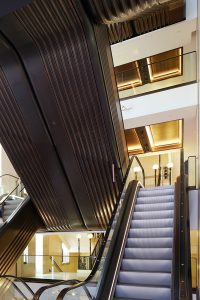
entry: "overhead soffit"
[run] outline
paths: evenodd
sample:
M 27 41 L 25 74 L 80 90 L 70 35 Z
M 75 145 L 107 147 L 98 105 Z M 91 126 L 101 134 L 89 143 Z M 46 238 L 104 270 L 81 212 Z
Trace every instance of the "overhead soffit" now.
M 139 153 L 143 153 L 143 151 L 140 141 L 138 137 L 135 129 L 128 129 L 124 131 L 126 132 L 125 133 L 128 147 L 128 151 L 132 153 L 134 153 L 134 152 L 138 154 Z
M 183 71 L 183 65 L 182 61 L 183 57 L 182 56 L 183 52 L 182 48 L 178 48 L 165 52 L 148 57 L 138 61 L 132 62 L 115 67 L 116 78 L 117 82 L 118 89 L 119 91 L 132 88 L 149 83 L 158 81 L 178 76 L 182 75 Z
M 150 0 L 149 1 L 143 0 L 138 1 L 134 0 L 127 1 L 121 0 L 105 0 L 107 1 L 99 0 L 81 0 L 89 17 L 93 19 L 93 21 L 99 24 L 104 24 L 108 26 L 111 44 L 117 43 L 136 36 L 170 25 L 185 19 L 185 0 L 158 0 L 160 1 Z
M 142 129 L 145 130 L 145 136 L 147 137 L 146 144 L 150 144 L 150 148 L 148 151 L 154 152 L 163 150 L 176 149 L 182 147 L 183 139 L 183 129 L 182 131 L 183 123 L 182 119 L 173 121 L 165 122 L 146 126 Z M 144 148 L 144 140 L 143 142 L 144 135 L 140 136 L 141 130 L 135 129 L 129 129 L 125 130 L 129 154 L 131 155 L 136 154 L 147 152 Z

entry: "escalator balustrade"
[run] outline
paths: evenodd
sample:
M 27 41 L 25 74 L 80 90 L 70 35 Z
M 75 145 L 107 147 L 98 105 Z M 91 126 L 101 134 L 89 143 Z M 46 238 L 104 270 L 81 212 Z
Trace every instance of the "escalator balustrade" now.
M 172 260 L 173 232 L 174 202 L 174 186 L 163 186 L 165 187 L 149 188 L 141 188 L 137 198 L 132 220 L 124 253 L 119 274 L 114 297 L 115 300 L 130 299 L 148 299 L 171 300 Z

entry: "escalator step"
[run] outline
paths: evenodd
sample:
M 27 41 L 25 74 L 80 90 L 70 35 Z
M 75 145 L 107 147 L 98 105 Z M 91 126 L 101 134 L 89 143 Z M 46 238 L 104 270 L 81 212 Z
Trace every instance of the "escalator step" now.
M 173 218 L 168 218 L 166 219 L 152 219 L 136 220 L 132 220 L 131 224 L 131 228 L 158 228 L 173 227 Z
M 169 273 L 164 273 L 158 272 L 160 273 L 142 272 L 136 272 L 124 271 L 120 271 L 118 279 L 118 283 L 124 284 L 141 285 L 153 285 L 170 287 L 171 285 L 171 274 Z
M 139 228 L 133 229 L 131 228 L 129 232 L 128 238 L 148 238 L 165 237 L 172 237 L 173 233 L 173 228 Z
M 151 286 L 153 287 L 145 286 L 133 286 L 117 284 L 115 292 L 115 297 L 119 297 L 127 299 L 128 298 L 132 299 L 131 298 L 131 296 L 134 295 L 134 297 L 138 299 L 155 300 L 170 300 L 171 298 L 171 289 L 166 287 L 161 287 Z
M 152 189 L 155 190 L 161 190 L 170 189 L 174 189 L 174 185 L 164 185 L 162 186 L 157 186 L 152 188 L 152 187 L 141 188 L 142 191 L 151 191 Z
M 148 211 L 138 212 L 134 212 L 133 217 L 134 220 L 149 219 L 160 219 L 173 218 L 174 212 L 173 210 L 166 210 L 162 211 L 162 210 L 160 211 Z
M 168 237 L 162 238 L 158 237 L 160 238 L 128 238 L 127 240 L 126 247 L 129 248 L 133 247 L 136 248 L 171 248 L 172 246 L 173 239 Z
M 165 203 L 174 202 L 174 195 L 163 195 L 165 196 L 149 197 L 138 197 L 137 200 L 137 204 L 142 204 L 159 203 Z
M 138 194 L 138 197 L 148 197 L 159 196 L 170 195 L 174 195 L 174 190 L 173 188 L 171 189 L 156 189 L 158 190 L 153 189 L 146 191 L 148 190 L 145 190 L 141 189 Z
M 139 204 L 135 205 L 135 212 L 153 211 L 158 211 L 173 210 L 174 206 L 174 203 L 172 202 L 168 202 L 170 203 L 159 203 L 143 204 Z
M 171 272 L 172 266 L 172 261 L 170 260 L 148 260 L 142 259 L 144 260 L 138 259 L 125 259 L 123 258 L 121 266 L 121 270 L 133 271 L 144 272 L 167 272 L 167 273 Z
M 129 259 L 153 259 L 151 260 L 157 259 L 161 260 L 163 259 L 165 260 L 172 259 L 172 248 L 132 248 L 125 248 L 124 254 L 124 258 Z

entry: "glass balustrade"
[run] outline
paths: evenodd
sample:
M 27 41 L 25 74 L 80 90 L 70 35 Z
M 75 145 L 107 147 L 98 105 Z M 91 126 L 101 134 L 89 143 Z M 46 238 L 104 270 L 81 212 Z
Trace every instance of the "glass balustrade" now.
M 50 279 L 61 280 L 71 280 L 69 279 L 85 280 L 90 273 L 96 259 L 96 256 L 74 255 L 69 256 L 49 255 L 27 255 L 24 251 L 24 254 L 18 259 L 17 264 L 17 277 L 30 278 Z M 39 257 L 40 264 L 38 267 L 37 263 Z
M 159 91 L 159 90 L 171 88 L 179 86 L 196 82 L 197 78 L 196 64 L 197 62 L 196 56 L 196 52 L 191 52 L 185 54 L 179 55 L 163 60 L 152 62 L 146 58 L 146 63 L 141 66 L 138 64 L 132 64 L 133 68 L 126 69 L 125 71 L 123 67 L 121 72 L 118 70 L 116 74 L 117 86 L 118 86 L 119 96 L 121 100 L 148 93 Z

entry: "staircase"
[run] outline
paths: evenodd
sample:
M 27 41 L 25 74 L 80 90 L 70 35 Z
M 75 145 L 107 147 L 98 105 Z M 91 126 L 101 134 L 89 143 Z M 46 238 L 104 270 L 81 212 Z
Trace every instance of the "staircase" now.
M 141 188 L 139 192 L 135 207 L 127 241 L 115 291 L 114 300 L 131 300 L 140 299 L 145 300 L 149 299 L 156 300 L 171 300 L 171 281 L 172 259 L 173 229 L 174 201 L 174 186 L 162 186 L 164 187 L 145 188 Z

